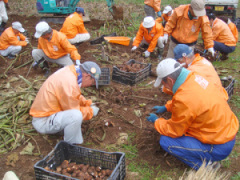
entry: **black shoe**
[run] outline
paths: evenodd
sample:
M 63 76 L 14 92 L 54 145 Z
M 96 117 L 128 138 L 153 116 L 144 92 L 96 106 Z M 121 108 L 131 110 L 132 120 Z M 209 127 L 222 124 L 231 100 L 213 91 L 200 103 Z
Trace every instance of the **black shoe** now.
M 32 65 L 33 68 L 37 68 L 39 64 L 43 62 L 44 60 L 44 58 L 42 58 L 38 61 L 35 61 Z
M 227 60 L 228 58 L 228 54 L 223 54 L 222 52 L 222 57 L 221 55 L 220 60 Z
M 46 70 L 44 75 L 45 77 L 49 77 L 51 73 L 50 69 L 44 69 Z
M 16 55 L 15 55 L 10 54 L 6 57 L 10 59 L 15 59 L 16 57 Z

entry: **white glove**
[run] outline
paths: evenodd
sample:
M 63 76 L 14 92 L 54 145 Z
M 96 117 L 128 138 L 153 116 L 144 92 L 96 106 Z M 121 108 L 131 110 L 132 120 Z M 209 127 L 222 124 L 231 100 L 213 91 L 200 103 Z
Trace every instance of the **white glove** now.
M 146 58 L 150 56 L 150 53 L 147 49 L 144 53 L 144 55 Z
M 93 110 L 93 116 L 96 116 L 98 114 L 99 108 L 93 105 L 91 105 L 91 107 Z
M 208 53 L 209 51 L 212 55 L 213 58 L 215 53 L 214 49 L 215 48 L 208 48 Z
M 137 46 L 133 46 L 131 50 L 131 51 L 135 51 L 137 48 Z
M 167 43 L 168 41 L 168 34 L 166 33 L 164 34 L 163 43 Z
M 81 63 L 80 62 L 80 60 L 76 60 L 76 64 L 78 67 Z

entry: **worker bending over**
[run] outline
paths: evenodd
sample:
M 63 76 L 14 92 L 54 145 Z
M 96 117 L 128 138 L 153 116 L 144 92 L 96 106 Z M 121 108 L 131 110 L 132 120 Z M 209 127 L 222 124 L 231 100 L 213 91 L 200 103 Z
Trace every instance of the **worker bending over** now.
M 21 33 L 25 32 L 25 29 L 23 28 L 21 23 L 16 21 L 12 23 L 12 26 L 4 30 L 4 31 L 0 37 L 0 53 L 2 56 L 6 56 L 10 59 L 11 59 L 15 58 L 17 54 L 21 51 L 23 46 L 26 46 L 29 42 L 29 40 Z
M 174 48 L 174 52 L 175 60 L 180 63 L 184 67 L 191 71 L 201 75 L 209 81 L 217 86 L 220 92 L 222 92 L 222 96 L 224 96 L 227 102 L 228 98 L 228 94 L 225 89 L 222 85 L 221 81 L 212 63 L 203 57 L 200 56 L 200 54 L 194 54 L 192 48 L 184 44 L 179 44 Z M 163 106 L 154 106 L 153 109 L 157 111 L 156 112 L 157 114 L 166 112 L 167 111 L 171 112 L 172 110 L 172 101 L 170 100 Z M 172 95 L 172 91 L 163 87 L 163 92 L 167 93 Z
M 66 35 L 68 40 L 71 44 L 75 44 L 80 43 L 86 41 L 90 39 L 90 35 L 86 29 L 84 25 L 84 23 L 82 17 L 82 16 L 86 15 L 84 13 L 84 9 L 80 7 L 77 7 L 74 13 L 68 16 L 64 22 L 62 27 L 60 31 Z
M 140 25 L 139 29 L 136 36 L 133 41 L 133 46 L 131 50 L 131 51 L 135 51 L 139 46 L 141 43 L 141 45 L 145 44 L 148 45 L 148 49 L 144 52 L 144 56 L 147 57 L 149 57 L 151 52 L 153 52 L 157 44 L 158 44 L 158 48 L 159 56 L 160 59 L 164 49 L 164 44 L 162 43 L 163 33 L 163 28 L 162 24 L 156 23 L 154 19 L 150 16 L 146 16 L 143 21 Z
M 160 146 L 166 151 L 196 170 L 201 166 L 204 160 L 205 160 L 207 164 L 225 159 L 231 152 L 234 146 L 236 137 L 239 127 L 239 123 L 237 118 L 231 110 L 225 98 L 219 90 L 217 86 L 201 75 L 186 69 L 173 59 L 167 58 L 159 63 L 156 70 L 158 76 L 154 85 L 156 88 L 162 83 L 167 88 L 173 91 L 172 106 L 172 114 L 170 119 L 159 118 L 155 114 L 151 113 L 147 120 L 154 123 L 155 129 L 161 134 L 160 141 Z
M 191 4 L 185 5 L 180 5 L 179 7 L 175 8 L 164 29 L 164 36 L 163 43 L 167 43 L 169 34 L 171 36 L 170 41 L 167 57 L 174 58 L 173 50 L 176 45 L 179 44 L 185 44 L 194 48 L 194 47 L 197 42 L 199 35 L 200 30 L 201 30 L 202 38 L 204 42 L 205 49 L 207 49 L 214 57 L 214 50 L 213 48 L 214 44 L 212 38 L 212 32 L 211 30 L 209 21 L 207 15 L 206 17 L 205 5 L 204 0 L 191 0 Z
M 80 65 L 80 59 L 81 57 L 78 51 L 74 45 L 71 45 L 66 36 L 66 35 L 53 29 L 49 26 L 47 22 L 44 21 L 40 22 L 36 25 L 36 33 L 34 34 L 35 38 L 39 38 L 38 41 L 38 48 L 32 51 L 32 55 L 34 60 L 33 67 L 38 67 L 39 63 L 45 60 L 45 61 L 58 64 L 61 66 L 65 66 L 73 64 L 72 59 L 75 60 L 77 65 Z M 50 71 L 47 63 L 45 64 L 46 68 L 46 76 L 49 75 Z
M 50 76 L 44 83 L 40 89 L 32 105 L 30 110 L 30 114 L 33 118 L 32 122 L 33 126 L 39 133 L 44 134 L 54 134 L 59 132 L 64 131 L 64 141 L 68 142 L 72 144 L 82 144 L 83 140 L 81 126 L 83 120 L 90 120 L 94 116 L 98 115 L 99 108 L 92 104 L 92 100 L 87 100 L 81 93 L 80 88 L 85 88 L 94 85 L 98 88 L 98 81 L 101 74 L 101 69 L 95 62 L 87 61 L 79 66 L 70 65 L 60 69 Z
M 218 18 L 216 18 L 214 14 L 210 13 L 208 16 L 210 23 L 210 24 L 212 27 L 213 36 L 214 44 L 214 49 L 218 51 L 222 54 L 221 59 L 221 60 L 225 60 L 228 59 L 228 54 L 234 51 L 236 47 L 236 40 L 230 29 L 226 23 Z

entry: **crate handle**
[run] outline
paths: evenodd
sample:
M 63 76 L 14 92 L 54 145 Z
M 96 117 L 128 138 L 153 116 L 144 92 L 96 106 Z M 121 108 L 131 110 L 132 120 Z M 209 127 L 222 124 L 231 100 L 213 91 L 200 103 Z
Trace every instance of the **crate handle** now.
M 55 149 L 55 147 L 43 160 L 48 161 L 46 160 L 53 156 Z

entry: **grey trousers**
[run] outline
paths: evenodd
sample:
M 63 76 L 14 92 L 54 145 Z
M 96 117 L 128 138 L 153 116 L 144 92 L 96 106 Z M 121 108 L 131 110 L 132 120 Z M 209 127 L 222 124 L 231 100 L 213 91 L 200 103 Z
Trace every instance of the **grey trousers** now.
M 34 49 L 32 52 L 32 54 L 34 61 L 38 62 L 39 60 L 43 58 L 47 61 L 53 63 L 59 64 L 61 66 L 65 66 L 72 65 L 73 63 L 73 61 L 71 59 L 69 54 L 66 55 L 60 58 L 56 59 L 52 59 L 45 55 L 46 54 L 42 51 L 44 50 L 38 49 Z
M 32 124 L 36 131 L 42 134 L 55 134 L 64 130 L 64 141 L 68 142 L 72 144 L 81 144 L 83 143 L 83 139 L 82 135 L 81 126 L 83 119 L 81 111 L 79 110 L 72 109 L 72 110 L 61 111 L 52 115 L 48 117 L 40 117 L 42 118 L 33 117 Z

